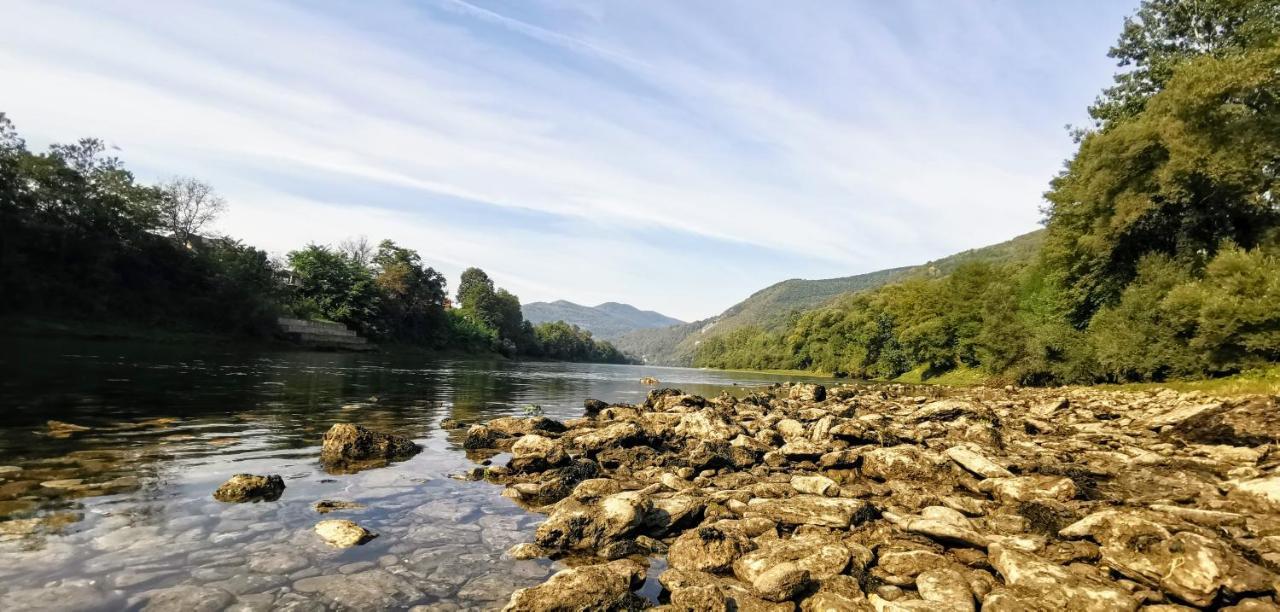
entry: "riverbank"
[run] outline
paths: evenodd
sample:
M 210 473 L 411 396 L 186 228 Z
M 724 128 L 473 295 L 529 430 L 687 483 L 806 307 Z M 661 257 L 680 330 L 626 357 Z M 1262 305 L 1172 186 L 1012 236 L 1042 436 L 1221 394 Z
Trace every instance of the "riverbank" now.
M 1068 388 L 1088 388 L 1117 391 L 1143 391 L 1167 389 L 1183 392 L 1198 391 L 1222 395 L 1271 394 L 1280 394 L 1280 364 L 1272 367 L 1251 370 L 1218 378 L 1187 380 L 1170 380 L 1157 382 L 1084 385 L 1075 385 Z M 935 376 L 925 376 L 923 369 L 917 369 L 890 380 L 873 380 L 865 382 L 884 384 L 928 385 L 964 388 L 986 386 L 1004 386 L 1010 382 L 987 374 L 978 369 L 960 367 Z M 800 370 L 715 369 L 719 371 L 743 373 L 752 373 L 840 380 L 831 373 Z
M 1261 396 L 1218 397 L 1170 390 L 958 388 L 894 385 L 842 385 L 831 389 L 809 384 L 780 386 L 739 399 L 727 396 L 710 399 L 668 390 L 654 391 L 639 405 L 586 402 L 586 417 L 565 420 L 504 418 L 469 427 L 464 445 L 479 459 L 500 451 L 512 453 L 508 464 L 476 469 L 475 475 L 505 486 L 503 494 L 547 516 L 531 540 L 508 551 L 514 558 L 573 558 L 572 567 L 512 596 L 507 610 L 539 610 L 551 605 L 637 610 L 654 605 L 633 592 L 646 576 L 662 584 L 664 609 L 817 610 L 990 610 L 1133 610 L 1149 605 L 1274 610 L 1280 557 L 1274 525 L 1280 524 L 1280 475 L 1270 446 L 1280 440 L 1277 400 Z

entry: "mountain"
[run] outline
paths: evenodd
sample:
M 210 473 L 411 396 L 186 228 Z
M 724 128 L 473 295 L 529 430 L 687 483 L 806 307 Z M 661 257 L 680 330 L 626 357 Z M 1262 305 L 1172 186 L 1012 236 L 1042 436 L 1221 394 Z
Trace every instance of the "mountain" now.
M 690 365 L 699 342 L 706 338 L 748 326 L 772 329 L 783 327 L 792 314 L 819 307 L 842 294 L 872 289 L 917 275 L 930 276 L 944 276 L 964 263 L 981 261 L 999 265 L 1019 261 L 1028 261 L 1035 256 L 1044 240 L 1044 230 L 1037 230 L 994 245 L 965 251 L 920 265 L 888 269 L 846 277 L 813 280 L 793 279 L 783 281 L 760 290 L 715 317 L 694 322 L 656 329 L 642 329 L 611 339 L 619 349 L 650 364 L 669 365 Z
M 535 302 L 522 305 L 522 309 L 525 319 L 536 324 L 544 322 L 563 321 L 589 331 L 598 339 L 611 340 L 629 332 L 684 324 L 680 320 L 652 311 L 644 311 L 630 305 L 613 302 L 607 302 L 593 307 L 585 306 L 563 300 L 552 302 Z

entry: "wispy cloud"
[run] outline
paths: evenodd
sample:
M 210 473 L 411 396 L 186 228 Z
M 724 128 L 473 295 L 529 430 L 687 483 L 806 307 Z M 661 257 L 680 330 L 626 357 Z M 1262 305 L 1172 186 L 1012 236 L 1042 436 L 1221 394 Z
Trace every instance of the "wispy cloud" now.
M 452 274 L 465 265 L 481 265 L 526 299 L 622 300 L 687 318 L 708 316 L 776 279 L 841 275 L 918 262 L 1034 229 L 1040 193 L 1071 146 L 1060 126 L 1076 119 L 1110 70 L 1103 53 L 1128 4 L 1101 3 L 1088 9 L 980 3 L 611 3 L 576 5 L 549 1 L 495 5 L 477 1 L 443 0 L 431 3 L 152 3 L 12 2 L 4 10 L 11 27 L 0 41 L 1 106 L 36 143 L 94 134 L 117 144 L 142 175 L 196 174 L 213 182 L 233 203 L 220 229 L 274 251 L 355 234 L 393 237 Z M 318 193 L 317 185 L 340 186 L 341 198 Z

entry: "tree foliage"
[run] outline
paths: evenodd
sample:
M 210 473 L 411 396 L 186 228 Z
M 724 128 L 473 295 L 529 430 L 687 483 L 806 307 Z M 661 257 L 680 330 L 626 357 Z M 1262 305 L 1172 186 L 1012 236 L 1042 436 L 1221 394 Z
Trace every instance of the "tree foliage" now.
M 1078 150 L 1047 193 L 1047 238 L 1039 255 L 1020 264 L 962 266 L 941 279 L 916 278 L 847 297 L 797 318 L 781 333 L 744 330 L 702 343 L 695 363 L 720 367 L 807 368 L 874 378 L 893 378 L 915 370 L 927 375 L 962 368 L 977 368 L 994 376 L 1035 384 L 1166 379 L 1227 374 L 1280 360 L 1280 312 L 1275 306 L 1280 286 L 1280 205 L 1275 198 L 1280 158 L 1280 5 L 1271 0 L 1147 0 L 1129 21 L 1112 53 L 1126 69 L 1092 108 L 1096 129 L 1081 133 Z
M 260 334 L 271 333 L 277 316 L 283 313 L 339 321 L 378 341 L 475 352 L 493 352 L 560 359 L 617 362 L 627 359 L 610 344 L 592 340 L 589 333 L 552 324 L 540 333 L 523 318 L 518 297 L 494 284 L 481 269 L 466 270 L 459 288 L 460 309 L 450 305 L 444 276 L 425 263 L 418 252 L 385 239 L 375 247 L 364 237 L 343 242 L 337 247 L 312 244 L 289 253 L 282 264 L 274 263 L 264 252 L 231 239 L 203 235 L 227 204 L 210 185 L 194 178 L 176 178 L 157 185 L 140 184 L 100 139 L 52 145 L 46 153 L 31 153 L 9 119 L 0 112 L 0 314 L 100 319 Z

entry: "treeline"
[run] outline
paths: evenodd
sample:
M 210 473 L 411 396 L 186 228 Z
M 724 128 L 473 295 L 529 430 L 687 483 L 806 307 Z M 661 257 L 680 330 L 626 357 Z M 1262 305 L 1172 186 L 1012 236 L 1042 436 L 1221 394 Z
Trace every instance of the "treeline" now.
M 44 153 L 31 153 L 9 119 L 0 112 L 0 314 L 116 322 L 235 334 L 266 335 L 275 331 L 277 316 L 286 315 L 340 321 L 376 341 L 434 348 L 580 361 L 627 362 L 628 358 L 607 342 L 593 340 L 589 332 L 557 322 L 535 326 L 524 320 L 517 296 L 497 287 L 481 269 L 465 270 L 455 303 L 449 300 L 445 277 L 424 263 L 418 253 L 386 239 L 375 246 L 362 238 L 335 246 L 309 245 L 276 262 L 263 251 L 226 237 L 205 237 L 202 232 L 227 206 L 208 184 L 192 178 L 176 178 L 158 185 L 141 184 L 96 138 L 52 146 Z
M 780 331 L 742 330 L 701 343 L 694 363 L 710 367 L 817 370 L 868 378 L 896 378 L 913 371 L 928 377 L 963 368 L 1029 384 L 1143 381 L 1224 375 L 1280 361 L 1280 205 L 1276 195 L 1280 161 L 1280 2 L 1253 0 L 1218 0 L 1195 3 L 1147 0 L 1128 21 L 1111 55 L 1127 67 L 1089 110 L 1094 124 L 1075 133 L 1080 147 L 1046 193 L 1046 244 L 1027 262 L 998 265 L 971 262 L 942 279 L 919 278 L 846 297 L 825 307 L 797 315 Z

